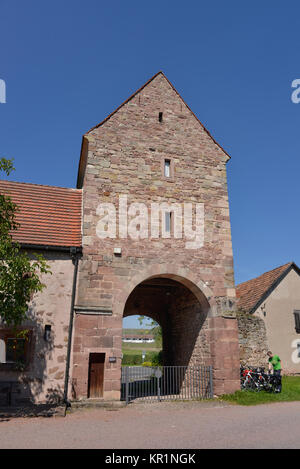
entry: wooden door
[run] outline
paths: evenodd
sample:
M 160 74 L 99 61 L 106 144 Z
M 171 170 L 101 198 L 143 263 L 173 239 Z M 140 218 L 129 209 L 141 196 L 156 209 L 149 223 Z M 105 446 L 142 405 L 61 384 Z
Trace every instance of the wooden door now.
M 89 370 L 89 390 L 88 397 L 93 398 L 99 398 L 103 397 L 103 391 L 104 373 L 105 353 L 94 353 L 90 355 Z

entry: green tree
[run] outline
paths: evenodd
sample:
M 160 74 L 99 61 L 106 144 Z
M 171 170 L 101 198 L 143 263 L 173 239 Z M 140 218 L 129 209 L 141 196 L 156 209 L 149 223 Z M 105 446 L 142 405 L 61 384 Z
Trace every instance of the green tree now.
M 161 326 L 154 320 L 152 318 L 150 324 L 151 328 L 150 331 L 153 335 L 156 343 L 158 346 L 162 346 L 162 330 Z M 146 324 L 144 323 L 150 320 L 148 318 L 144 316 L 139 316 L 138 318 L 140 325 Z
M 18 229 L 18 224 L 16 220 L 17 205 L 12 201 L 10 197 L 4 194 L 0 194 L 0 318 L 2 322 L 10 326 L 19 326 L 27 317 L 28 307 L 33 295 L 41 290 L 46 286 L 40 282 L 40 274 L 51 273 L 45 259 L 40 254 L 34 254 L 34 259 L 30 259 L 29 255 L 24 251 L 18 243 L 13 241 L 12 233 Z M 4 173 L 8 176 L 14 170 L 13 161 L 2 158 L 0 161 L 0 172 Z

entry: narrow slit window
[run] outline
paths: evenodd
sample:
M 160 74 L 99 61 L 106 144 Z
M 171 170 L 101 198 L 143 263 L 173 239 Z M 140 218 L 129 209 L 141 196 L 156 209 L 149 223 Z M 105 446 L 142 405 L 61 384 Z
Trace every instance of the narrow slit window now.
M 170 176 L 171 161 L 169 159 L 165 159 L 164 164 L 164 176 L 169 178 Z
M 163 112 L 159 112 L 159 122 L 162 122 L 163 120 Z
M 296 333 L 300 333 L 300 311 L 298 310 L 294 310 L 295 327 Z
M 170 233 L 171 231 L 171 220 L 172 212 L 165 212 L 165 231 L 166 233 Z
M 2 339 L 0 339 L 0 363 L 5 363 L 6 361 L 6 345 L 4 340 Z

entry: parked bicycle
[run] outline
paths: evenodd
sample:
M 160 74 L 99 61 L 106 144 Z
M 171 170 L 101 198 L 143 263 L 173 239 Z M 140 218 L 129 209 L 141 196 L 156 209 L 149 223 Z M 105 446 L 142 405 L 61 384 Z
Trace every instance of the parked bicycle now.
M 242 390 L 255 391 L 259 391 L 260 389 L 260 384 L 253 369 L 252 369 L 248 367 L 241 369 L 241 388 Z
M 241 370 L 241 389 L 245 390 L 258 392 L 263 390 L 267 392 L 280 392 L 281 388 L 281 377 L 269 373 L 265 373 L 264 368 L 242 367 Z

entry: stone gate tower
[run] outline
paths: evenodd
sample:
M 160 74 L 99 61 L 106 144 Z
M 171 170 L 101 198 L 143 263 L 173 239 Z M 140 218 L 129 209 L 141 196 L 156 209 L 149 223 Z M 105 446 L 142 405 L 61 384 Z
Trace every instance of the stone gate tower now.
M 122 317 L 134 314 L 145 314 L 159 322 L 163 330 L 164 361 L 166 365 L 211 364 L 214 371 L 214 390 L 218 395 L 239 389 L 239 352 L 237 326 L 233 313 L 235 296 L 231 237 L 226 172 L 226 166 L 229 156 L 217 143 L 197 118 L 162 72 L 159 72 L 103 121 L 84 135 L 82 145 L 77 187 L 83 191 L 82 223 L 83 253 L 79 266 L 72 351 L 72 382 L 73 398 L 92 397 L 91 372 L 98 374 L 97 379 L 104 399 L 120 399 Z M 195 232 L 199 228 L 199 243 L 188 248 L 185 226 L 193 218 Z M 159 212 L 159 217 L 153 215 L 153 208 L 162 203 L 174 204 Z M 184 218 L 184 203 L 192 207 L 194 212 Z M 106 219 L 109 230 L 106 237 L 103 228 Z M 178 231 L 178 220 L 182 222 L 182 237 Z M 197 226 L 196 208 L 199 208 L 199 222 Z M 111 223 L 113 218 L 116 222 L 115 231 Z

